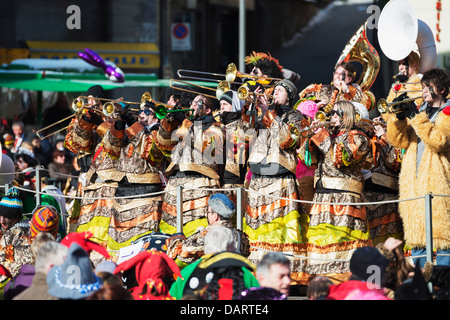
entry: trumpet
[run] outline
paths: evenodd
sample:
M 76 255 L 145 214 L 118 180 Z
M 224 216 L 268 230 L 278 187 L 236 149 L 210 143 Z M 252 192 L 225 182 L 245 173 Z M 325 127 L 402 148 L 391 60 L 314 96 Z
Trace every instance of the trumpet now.
M 331 118 L 327 116 L 325 112 L 321 111 L 317 111 L 314 115 L 314 120 L 320 120 L 318 121 L 323 122 L 331 120 Z
M 399 104 L 410 102 L 419 99 L 424 98 L 421 96 L 417 97 L 394 102 L 389 103 L 383 98 L 379 99 L 377 106 L 378 111 L 383 114 L 387 112 L 392 113 L 399 113 L 403 110 L 400 108 L 395 106 L 401 105 Z
M 250 74 L 242 73 L 238 71 L 236 65 L 233 63 L 231 63 L 227 66 L 225 76 L 225 80 L 230 83 L 234 83 L 234 82 L 237 77 L 250 78 L 257 79 L 261 79 L 260 83 L 264 85 L 268 84 L 272 81 L 279 81 L 283 79 L 278 78 L 274 78 L 259 76 L 255 76 Z
M 238 88 L 236 92 L 239 99 L 242 100 L 246 100 L 250 97 L 251 98 L 258 96 L 264 96 L 265 94 L 266 93 L 263 93 L 251 92 L 246 84 L 243 84 Z M 268 99 L 272 99 L 274 97 L 270 94 L 267 94 Z
M 201 94 L 207 97 L 215 99 L 220 100 L 221 96 L 227 91 L 230 90 L 230 83 L 224 80 L 220 81 L 216 89 L 184 81 L 176 79 L 170 79 L 169 82 L 170 87 L 179 90 L 192 93 Z M 173 84 L 173 82 L 177 82 L 192 86 L 195 86 L 204 89 L 217 92 L 215 96 L 184 88 L 178 87 L 177 86 Z

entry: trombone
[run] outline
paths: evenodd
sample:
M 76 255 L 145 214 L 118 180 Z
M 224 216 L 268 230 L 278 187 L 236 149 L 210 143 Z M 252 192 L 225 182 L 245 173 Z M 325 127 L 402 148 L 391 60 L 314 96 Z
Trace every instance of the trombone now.
M 415 92 L 422 92 L 422 90 L 417 90 L 419 89 L 413 90 L 396 90 L 395 87 L 399 85 L 403 86 L 404 85 L 412 85 L 421 84 L 421 82 L 411 82 L 407 83 L 403 82 L 396 82 L 391 85 L 391 89 L 396 93 L 402 94 L 400 93 Z
M 90 110 L 94 112 L 101 113 L 101 111 L 96 108 L 95 109 L 95 105 L 88 105 L 84 103 L 81 99 L 77 100 L 79 98 L 75 98 L 72 103 L 71 106 L 75 113 L 56 122 L 47 126 L 36 131 L 36 135 L 42 140 L 43 140 L 55 134 L 65 130 L 71 126 L 71 124 L 70 124 L 51 133 L 44 136 L 41 135 L 41 132 L 43 132 L 56 125 L 66 121 L 86 110 Z
M 422 99 L 423 97 L 422 96 L 418 96 L 418 97 L 407 99 L 400 101 L 399 101 L 388 103 L 386 99 L 382 98 L 380 98 L 377 104 L 377 108 L 379 112 L 383 114 L 387 112 L 392 113 L 399 113 L 403 110 L 400 108 L 395 106 L 401 105 L 400 104 L 414 101 L 418 99 Z
M 227 91 L 230 90 L 230 84 L 226 81 L 224 80 L 220 81 L 216 89 L 184 81 L 176 79 L 170 79 L 169 82 L 170 87 L 179 90 L 183 91 L 197 94 L 201 94 L 207 97 L 214 99 L 220 100 L 221 96 Z M 216 92 L 215 96 L 198 92 L 193 90 L 191 90 L 179 87 L 173 84 L 173 82 L 177 82 L 185 84 L 192 86 L 194 86 Z
M 237 77 L 250 78 L 257 79 L 261 79 L 260 83 L 264 85 L 265 84 L 266 85 L 270 83 L 272 81 L 279 81 L 283 79 L 277 78 L 272 78 L 268 77 L 251 75 L 251 74 L 242 73 L 238 71 L 236 66 L 234 63 L 230 63 L 226 68 L 225 79 L 227 81 L 230 83 L 234 83 Z

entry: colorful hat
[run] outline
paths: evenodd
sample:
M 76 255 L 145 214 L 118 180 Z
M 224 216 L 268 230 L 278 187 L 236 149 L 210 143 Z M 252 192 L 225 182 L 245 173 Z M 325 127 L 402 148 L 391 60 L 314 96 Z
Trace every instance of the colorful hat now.
M 53 296 L 62 299 L 79 300 L 87 297 L 100 289 L 102 282 L 100 278 L 96 276 L 92 268 L 91 262 L 87 253 L 83 248 L 76 243 L 72 243 L 69 249 L 66 259 L 62 265 L 52 267 L 47 275 L 47 283 L 49 288 L 48 293 Z
M 13 187 L 8 190 L 6 195 L 4 196 L 0 202 L 0 216 L 12 219 L 17 219 L 22 218 L 23 210 L 23 205 L 18 188 Z
M 97 243 L 89 239 L 94 235 L 89 231 L 85 231 L 83 232 L 72 232 L 65 236 L 61 243 L 62 244 L 70 248 L 71 244 L 75 242 L 79 245 L 89 254 L 93 250 L 98 252 L 103 255 L 106 259 L 110 259 L 110 255 L 104 247 Z
M 208 204 L 214 212 L 218 213 L 221 216 L 229 219 L 235 212 L 235 206 L 234 204 L 225 194 L 221 193 L 217 193 L 209 197 Z
M 163 252 L 156 250 L 151 250 L 147 251 L 144 251 L 118 265 L 114 272 L 114 275 L 135 269 L 135 277 L 137 284 L 135 287 L 131 288 L 131 292 L 136 300 L 154 300 L 173 299 L 169 293 L 170 286 L 177 277 L 181 277 L 180 270 L 176 263 Z
M 33 210 L 32 217 L 30 227 L 30 233 L 32 238 L 35 238 L 38 233 L 42 232 L 46 232 L 52 234 L 56 238 L 58 233 L 59 223 L 59 217 L 57 211 L 54 207 L 50 206 L 38 206 Z
M 296 110 L 305 115 L 313 119 L 314 119 L 315 114 L 318 112 L 318 107 L 316 103 L 314 101 L 310 100 L 306 100 L 302 102 L 297 106 Z

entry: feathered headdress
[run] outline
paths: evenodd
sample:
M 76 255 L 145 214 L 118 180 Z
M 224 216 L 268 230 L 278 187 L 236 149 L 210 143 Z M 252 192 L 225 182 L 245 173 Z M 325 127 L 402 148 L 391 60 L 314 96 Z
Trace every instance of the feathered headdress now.
M 261 59 L 265 59 L 271 61 L 272 61 L 277 65 L 280 70 L 284 69 L 283 68 L 279 63 L 278 59 L 275 58 L 270 55 L 272 54 L 268 53 L 258 52 L 252 51 L 252 53 L 244 58 L 244 62 L 248 65 L 251 64 L 256 65 L 259 60 Z

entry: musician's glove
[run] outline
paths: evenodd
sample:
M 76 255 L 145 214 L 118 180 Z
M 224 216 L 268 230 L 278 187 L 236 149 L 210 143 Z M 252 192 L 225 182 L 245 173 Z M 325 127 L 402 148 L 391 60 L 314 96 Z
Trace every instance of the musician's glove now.
M 137 116 L 132 114 L 133 113 L 129 111 L 130 107 L 130 105 L 127 105 L 123 107 L 123 111 L 120 116 L 122 120 L 126 122 L 126 124 L 130 127 L 138 120 Z
M 82 119 L 87 122 L 95 125 L 98 126 L 104 122 L 103 118 L 95 112 L 93 111 L 88 111 L 87 114 L 82 115 Z
M 395 106 L 395 110 L 396 109 L 402 110 L 400 112 L 396 113 L 396 116 L 398 120 L 403 120 L 407 118 L 407 117 L 411 119 L 415 116 L 418 112 L 416 105 L 412 102 L 405 102 L 399 104 Z M 393 100 L 393 103 L 402 101 L 408 99 L 407 93 L 403 93 L 398 97 Z

